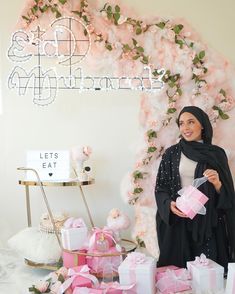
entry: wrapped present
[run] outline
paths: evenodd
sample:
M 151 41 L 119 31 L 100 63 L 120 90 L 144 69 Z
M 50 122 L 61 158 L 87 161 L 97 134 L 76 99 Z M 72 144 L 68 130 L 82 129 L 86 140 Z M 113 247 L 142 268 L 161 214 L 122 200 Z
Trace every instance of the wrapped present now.
M 167 294 L 185 291 L 191 289 L 191 283 L 190 279 L 191 277 L 189 273 L 186 269 L 181 268 L 179 269 L 172 270 L 168 269 L 166 271 L 158 273 L 156 286 L 159 291 L 163 294 Z
M 209 259 L 207 259 L 205 255 L 201 253 L 200 257 L 196 257 L 194 261 L 187 262 L 187 267 L 192 277 L 192 286 L 193 290 L 196 294 L 200 294 L 211 291 L 218 292 L 224 289 L 224 268 L 215 262 Z
M 228 274 L 227 278 L 226 289 L 225 293 L 228 294 L 235 293 L 235 263 L 229 263 L 228 266 Z
M 192 185 L 185 187 L 179 191 L 177 193 L 182 196 L 176 198 L 176 204 L 177 208 L 187 215 L 190 219 L 194 218 L 196 214 L 201 214 L 205 215 L 206 213 L 206 209 L 204 205 L 208 200 L 208 197 L 196 188 L 199 186 L 207 180 L 207 178 L 206 177 L 202 177 L 194 180 Z
M 76 287 L 84 287 L 91 288 L 92 286 L 92 284 L 97 285 L 98 283 L 98 281 L 96 277 L 90 274 L 89 267 L 86 265 L 82 266 L 78 266 L 68 270 L 68 274 L 69 278 L 65 280 L 65 281 L 60 287 L 60 293 L 64 293 L 67 289 L 71 289 L 73 292 Z
M 69 218 L 64 224 L 63 228 L 61 230 L 61 237 L 63 248 L 69 250 L 78 250 L 83 248 L 86 240 L 87 240 L 87 228 L 82 218 L 76 218 L 78 219 L 73 218 Z
M 113 272 L 118 272 L 118 268 L 122 261 L 122 256 L 120 255 L 120 251 L 116 247 L 112 247 L 107 250 L 107 251 L 102 253 L 97 250 L 92 250 L 87 252 L 98 256 L 87 256 L 87 263 L 90 268 L 92 273 L 101 274 L 103 274 L 104 269 L 107 268 L 111 268 Z M 102 256 L 102 254 L 108 255 L 106 256 Z
M 116 244 L 116 240 L 115 239 L 113 230 L 107 227 L 105 227 L 102 229 L 96 227 L 92 229 L 92 234 L 89 241 L 89 245 L 88 245 L 90 250 L 100 250 L 100 248 L 97 247 L 101 244 L 99 244 L 99 241 L 102 240 L 104 245 L 107 244 L 107 247 L 103 250 L 101 249 L 101 251 L 105 251 L 109 248 L 113 246 Z
M 69 252 L 64 250 L 62 253 L 63 265 L 64 267 L 68 268 L 72 268 L 78 266 L 84 265 L 88 262 L 86 262 L 86 257 L 85 253 L 87 252 L 85 249 L 74 252 Z M 81 255 L 78 253 L 81 253 L 85 255 Z
M 167 271 L 168 270 L 174 270 L 179 269 L 179 267 L 172 265 L 168 265 L 170 266 L 164 266 L 156 268 L 155 275 L 155 281 L 157 281 L 161 275 L 159 276 L 160 273 L 163 273 Z
M 103 283 L 103 281 L 100 285 L 99 289 L 102 289 L 103 293 L 108 294 L 118 294 L 129 293 L 133 288 L 134 290 L 135 284 L 129 285 L 121 285 L 117 282 Z
M 119 280 L 121 285 L 128 285 L 135 284 L 134 293 L 139 294 L 151 294 L 155 293 L 155 276 L 156 262 L 154 258 L 145 256 L 145 254 L 140 253 L 136 252 L 132 252 L 127 255 L 127 257 L 118 268 Z

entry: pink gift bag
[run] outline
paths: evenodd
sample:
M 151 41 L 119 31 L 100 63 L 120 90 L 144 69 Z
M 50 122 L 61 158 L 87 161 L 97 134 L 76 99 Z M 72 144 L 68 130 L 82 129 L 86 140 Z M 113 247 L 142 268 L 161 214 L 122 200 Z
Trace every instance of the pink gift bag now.
M 208 197 L 196 188 L 198 187 L 206 181 L 207 181 L 207 177 L 201 177 L 203 178 L 198 178 L 193 181 L 192 185 L 190 185 L 178 191 L 178 195 L 182 195 L 176 199 L 176 204 L 177 208 L 187 215 L 190 219 L 194 218 L 196 214 L 200 214 L 205 215 L 206 213 L 206 209 L 204 205 L 208 200 Z

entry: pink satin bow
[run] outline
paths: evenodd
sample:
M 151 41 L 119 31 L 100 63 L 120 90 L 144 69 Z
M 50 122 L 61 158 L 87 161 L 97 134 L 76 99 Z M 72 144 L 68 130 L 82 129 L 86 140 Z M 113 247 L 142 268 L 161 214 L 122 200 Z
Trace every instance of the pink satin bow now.
M 89 248 L 94 248 L 95 246 L 96 239 L 97 234 L 105 234 L 103 235 L 111 239 L 114 243 L 115 244 L 117 245 L 117 243 L 113 236 L 113 231 L 109 228 L 103 227 L 105 228 L 101 229 L 96 227 L 94 228 L 93 229 L 93 233 L 89 241 Z M 116 248 L 119 249 L 119 247 Z
M 202 253 L 199 258 L 199 256 L 197 256 L 195 257 L 195 261 L 193 263 L 196 265 L 200 265 L 205 266 L 209 265 L 209 261 L 205 255 L 205 254 Z
M 77 276 L 81 276 L 90 279 L 93 283 L 94 284 L 98 284 L 98 279 L 94 276 L 89 273 L 89 267 L 86 265 L 85 265 L 81 267 L 79 271 L 76 271 L 71 268 L 68 271 L 68 276 L 70 276 L 70 278 L 66 280 L 65 281 L 60 287 L 59 293 L 64 293 L 70 286 L 73 282 L 74 280 Z
M 83 219 L 81 218 L 77 218 L 71 217 L 67 219 L 64 224 L 63 227 L 67 229 L 70 228 L 75 228 L 86 227 L 86 225 Z
M 145 254 L 138 252 L 132 252 L 128 254 L 126 260 L 131 264 L 135 265 L 142 264 L 146 262 L 146 258 Z

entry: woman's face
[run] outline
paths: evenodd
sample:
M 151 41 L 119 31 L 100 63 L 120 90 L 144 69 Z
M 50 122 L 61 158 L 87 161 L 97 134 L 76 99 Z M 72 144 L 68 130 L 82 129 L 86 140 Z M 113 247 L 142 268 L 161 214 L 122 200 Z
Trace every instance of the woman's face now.
M 193 114 L 186 112 L 185 112 L 180 116 L 179 121 L 179 129 L 182 136 L 186 141 L 198 141 L 202 139 L 202 129 L 203 129 L 201 124 Z

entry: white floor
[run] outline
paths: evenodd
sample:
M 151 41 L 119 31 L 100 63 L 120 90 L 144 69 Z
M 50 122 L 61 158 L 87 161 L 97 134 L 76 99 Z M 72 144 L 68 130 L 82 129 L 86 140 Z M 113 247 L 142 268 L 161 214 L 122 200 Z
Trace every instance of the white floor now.
M 48 271 L 38 269 L 34 269 L 29 267 L 24 264 L 24 261 L 11 251 L 6 249 L 0 249 L 0 294 L 28 294 L 28 287 L 29 287 L 38 280 L 48 274 Z

